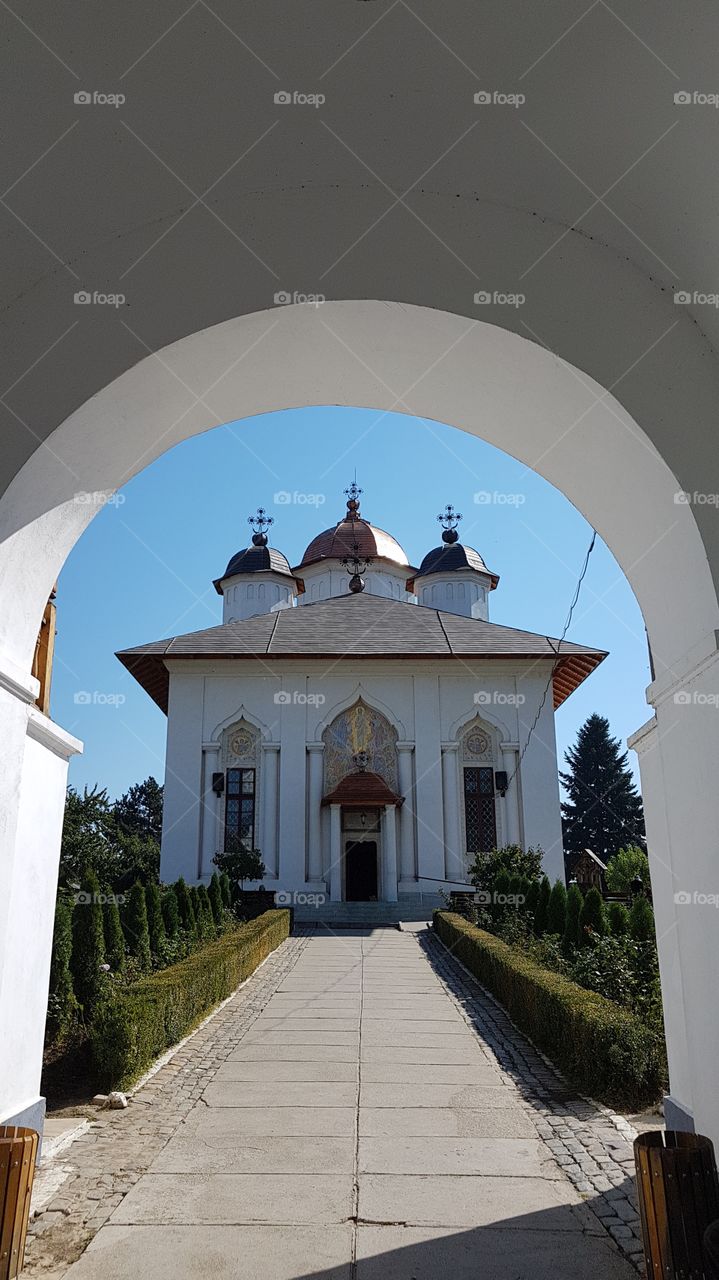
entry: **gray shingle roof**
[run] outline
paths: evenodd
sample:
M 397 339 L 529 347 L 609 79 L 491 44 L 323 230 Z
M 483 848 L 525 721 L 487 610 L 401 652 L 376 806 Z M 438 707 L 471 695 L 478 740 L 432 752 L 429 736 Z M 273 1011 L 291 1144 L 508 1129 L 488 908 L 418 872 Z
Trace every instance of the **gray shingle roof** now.
M 556 660 L 553 682 L 556 708 L 606 656 L 606 652 L 563 641 L 557 660 L 557 642 L 541 635 L 365 593 L 349 594 L 327 600 L 282 610 L 123 650 L 116 655 L 163 710 L 167 710 L 169 679 L 165 659 L 235 659 L 264 657 L 318 659 L 344 657 L 360 659 L 398 658 L 491 659 L 517 657 Z

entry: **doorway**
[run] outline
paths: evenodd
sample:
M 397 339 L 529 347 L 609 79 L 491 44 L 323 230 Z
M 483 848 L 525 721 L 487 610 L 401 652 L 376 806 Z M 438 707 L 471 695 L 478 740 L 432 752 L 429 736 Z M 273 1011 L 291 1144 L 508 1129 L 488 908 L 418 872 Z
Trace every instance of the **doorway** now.
M 378 893 L 377 842 L 373 840 L 347 840 L 345 844 L 345 868 L 346 878 L 345 895 L 346 901 L 377 901 Z

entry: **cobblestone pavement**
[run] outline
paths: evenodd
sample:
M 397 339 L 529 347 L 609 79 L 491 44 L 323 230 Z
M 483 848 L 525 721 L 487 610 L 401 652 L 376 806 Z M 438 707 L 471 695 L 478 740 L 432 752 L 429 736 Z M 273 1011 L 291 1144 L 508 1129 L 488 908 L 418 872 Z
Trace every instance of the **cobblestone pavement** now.
M 247 1280 L 397 1280 L 474 1277 L 630 1280 L 642 1257 L 633 1185 L 632 1130 L 625 1120 L 575 1094 L 431 932 L 377 931 L 292 937 L 134 1094 L 126 1111 L 105 1113 L 59 1157 L 70 1174 L 30 1229 L 26 1272 L 60 1277 L 80 1257 L 67 1280 L 183 1280 L 198 1276 Z

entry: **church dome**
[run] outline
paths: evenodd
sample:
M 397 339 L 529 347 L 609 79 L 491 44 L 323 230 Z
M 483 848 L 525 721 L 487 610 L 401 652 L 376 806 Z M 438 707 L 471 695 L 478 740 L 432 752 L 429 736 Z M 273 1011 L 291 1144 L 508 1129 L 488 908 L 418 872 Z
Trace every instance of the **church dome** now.
M 292 572 L 288 561 L 284 554 L 276 549 L 265 545 L 252 545 L 236 553 L 230 560 L 222 577 L 228 578 L 237 574 L 244 574 L 268 571 L 292 576 Z
M 457 542 L 445 542 L 429 551 L 424 557 L 416 574 L 417 578 L 437 574 L 444 574 L 462 570 L 473 570 L 486 575 L 491 579 L 491 589 L 495 588 L 499 580 L 498 575 L 489 570 L 480 554 L 473 548 Z
M 381 559 L 391 561 L 400 566 L 409 566 L 408 558 L 400 544 L 387 532 L 373 525 L 359 514 L 359 491 L 354 484 L 348 491 L 347 512 L 336 525 L 318 534 L 308 545 L 302 558 L 299 569 L 326 559 L 341 559 L 356 555 L 361 559 Z

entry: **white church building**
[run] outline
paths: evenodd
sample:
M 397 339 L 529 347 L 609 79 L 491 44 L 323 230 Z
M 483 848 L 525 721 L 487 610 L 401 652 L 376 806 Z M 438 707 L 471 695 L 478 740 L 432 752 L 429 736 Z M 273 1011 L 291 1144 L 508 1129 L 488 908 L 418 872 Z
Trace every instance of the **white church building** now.
M 260 851 L 266 870 L 264 885 L 301 903 L 319 893 L 334 903 L 432 898 L 442 889 L 462 888 L 475 853 L 508 843 L 543 847 L 545 870 L 551 879 L 565 875 L 553 712 L 606 656 L 604 652 L 489 622 L 489 599 L 500 581 L 478 552 L 458 540 L 458 516 L 450 506 L 441 518 L 443 539 L 413 568 L 398 541 L 360 515 L 359 489 L 352 484 L 342 519 L 313 538 L 296 568 L 267 541 L 271 519 L 259 508 L 250 546 L 234 555 L 214 585 L 222 598 L 222 625 L 125 650 L 117 656 L 168 717 L 161 874 L 165 881 L 207 882 L 215 869 L 213 859 L 231 835 Z

